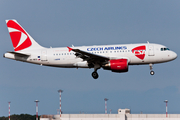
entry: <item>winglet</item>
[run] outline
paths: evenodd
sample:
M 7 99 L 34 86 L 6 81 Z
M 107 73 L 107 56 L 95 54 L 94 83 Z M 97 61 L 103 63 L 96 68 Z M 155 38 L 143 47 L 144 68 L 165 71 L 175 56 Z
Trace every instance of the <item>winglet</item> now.
M 73 49 L 67 46 L 67 47 L 69 50 L 69 52 L 73 50 Z

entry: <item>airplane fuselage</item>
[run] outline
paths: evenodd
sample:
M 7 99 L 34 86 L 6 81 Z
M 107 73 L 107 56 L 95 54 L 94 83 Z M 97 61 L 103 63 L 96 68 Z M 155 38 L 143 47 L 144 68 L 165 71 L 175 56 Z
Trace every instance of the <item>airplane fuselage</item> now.
M 111 59 L 128 59 L 128 64 L 131 65 L 149 64 L 150 63 L 154 64 L 159 63 L 167 62 L 175 59 L 177 55 L 176 54 L 176 53 L 166 48 L 165 46 L 158 44 L 144 43 L 146 44 L 129 44 L 109 45 L 93 46 L 73 47 L 73 49 L 79 48 L 77 49 L 79 49 L 90 53 L 108 57 Z M 89 68 L 88 63 L 82 59 L 76 56 L 75 57 L 75 52 L 71 51 L 66 47 L 61 47 L 57 48 L 45 48 L 37 50 L 38 49 L 27 51 L 23 51 L 23 53 L 26 53 L 31 55 L 27 58 L 21 58 L 15 57 L 15 54 L 7 53 L 5 55 L 6 58 L 8 58 L 26 62 L 43 65 L 51 66 L 55 67 L 82 68 Z M 134 48 L 138 48 L 136 49 L 133 51 Z M 144 46 L 146 47 L 141 47 Z

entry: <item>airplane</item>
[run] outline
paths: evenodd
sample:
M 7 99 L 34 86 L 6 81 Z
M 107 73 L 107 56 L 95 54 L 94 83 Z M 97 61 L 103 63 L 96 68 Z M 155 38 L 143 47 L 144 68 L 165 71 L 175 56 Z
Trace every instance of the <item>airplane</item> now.
M 78 46 L 76 47 L 72 45 L 72 47 L 65 47 L 51 48 L 53 47 L 47 48 L 43 47 L 36 42 L 23 28 L 16 20 L 12 19 L 13 20 L 6 20 L 6 22 L 12 42 L 15 51 L 11 51 L 4 54 L 4 57 L 15 60 L 25 62 L 46 66 L 66 68 L 94 68 L 94 71 L 92 73 L 92 77 L 96 80 L 99 76 L 97 72 L 98 69 L 102 68 L 105 70 L 110 70 L 113 72 L 121 73 L 122 72 L 128 72 L 128 65 L 138 65 L 149 64 L 150 70 L 150 74 L 153 75 L 156 73 L 152 70 L 153 68 L 153 64 L 162 63 L 166 62 L 171 61 L 177 58 L 177 54 L 165 46 L 163 45 L 151 43 L 147 42 L 148 43 L 130 44 L 104 45 L 84 46 Z

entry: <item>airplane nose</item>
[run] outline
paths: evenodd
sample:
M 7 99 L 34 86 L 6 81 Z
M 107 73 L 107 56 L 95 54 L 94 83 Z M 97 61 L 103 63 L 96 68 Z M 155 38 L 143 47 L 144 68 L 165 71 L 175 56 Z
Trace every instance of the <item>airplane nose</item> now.
M 174 52 L 172 52 L 172 56 L 171 54 L 172 60 L 173 60 L 177 58 L 177 54 Z

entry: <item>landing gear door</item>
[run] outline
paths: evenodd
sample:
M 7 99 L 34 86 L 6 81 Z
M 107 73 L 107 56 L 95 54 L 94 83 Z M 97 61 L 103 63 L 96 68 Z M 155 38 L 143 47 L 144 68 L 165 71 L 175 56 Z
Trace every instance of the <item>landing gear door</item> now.
M 41 53 L 41 61 L 43 62 L 47 62 L 47 51 L 46 50 L 42 50 Z
M 150 56 L 154 56 L 154 46 L 153 45 L 149 45 L 148 48 L 148 55 Z

